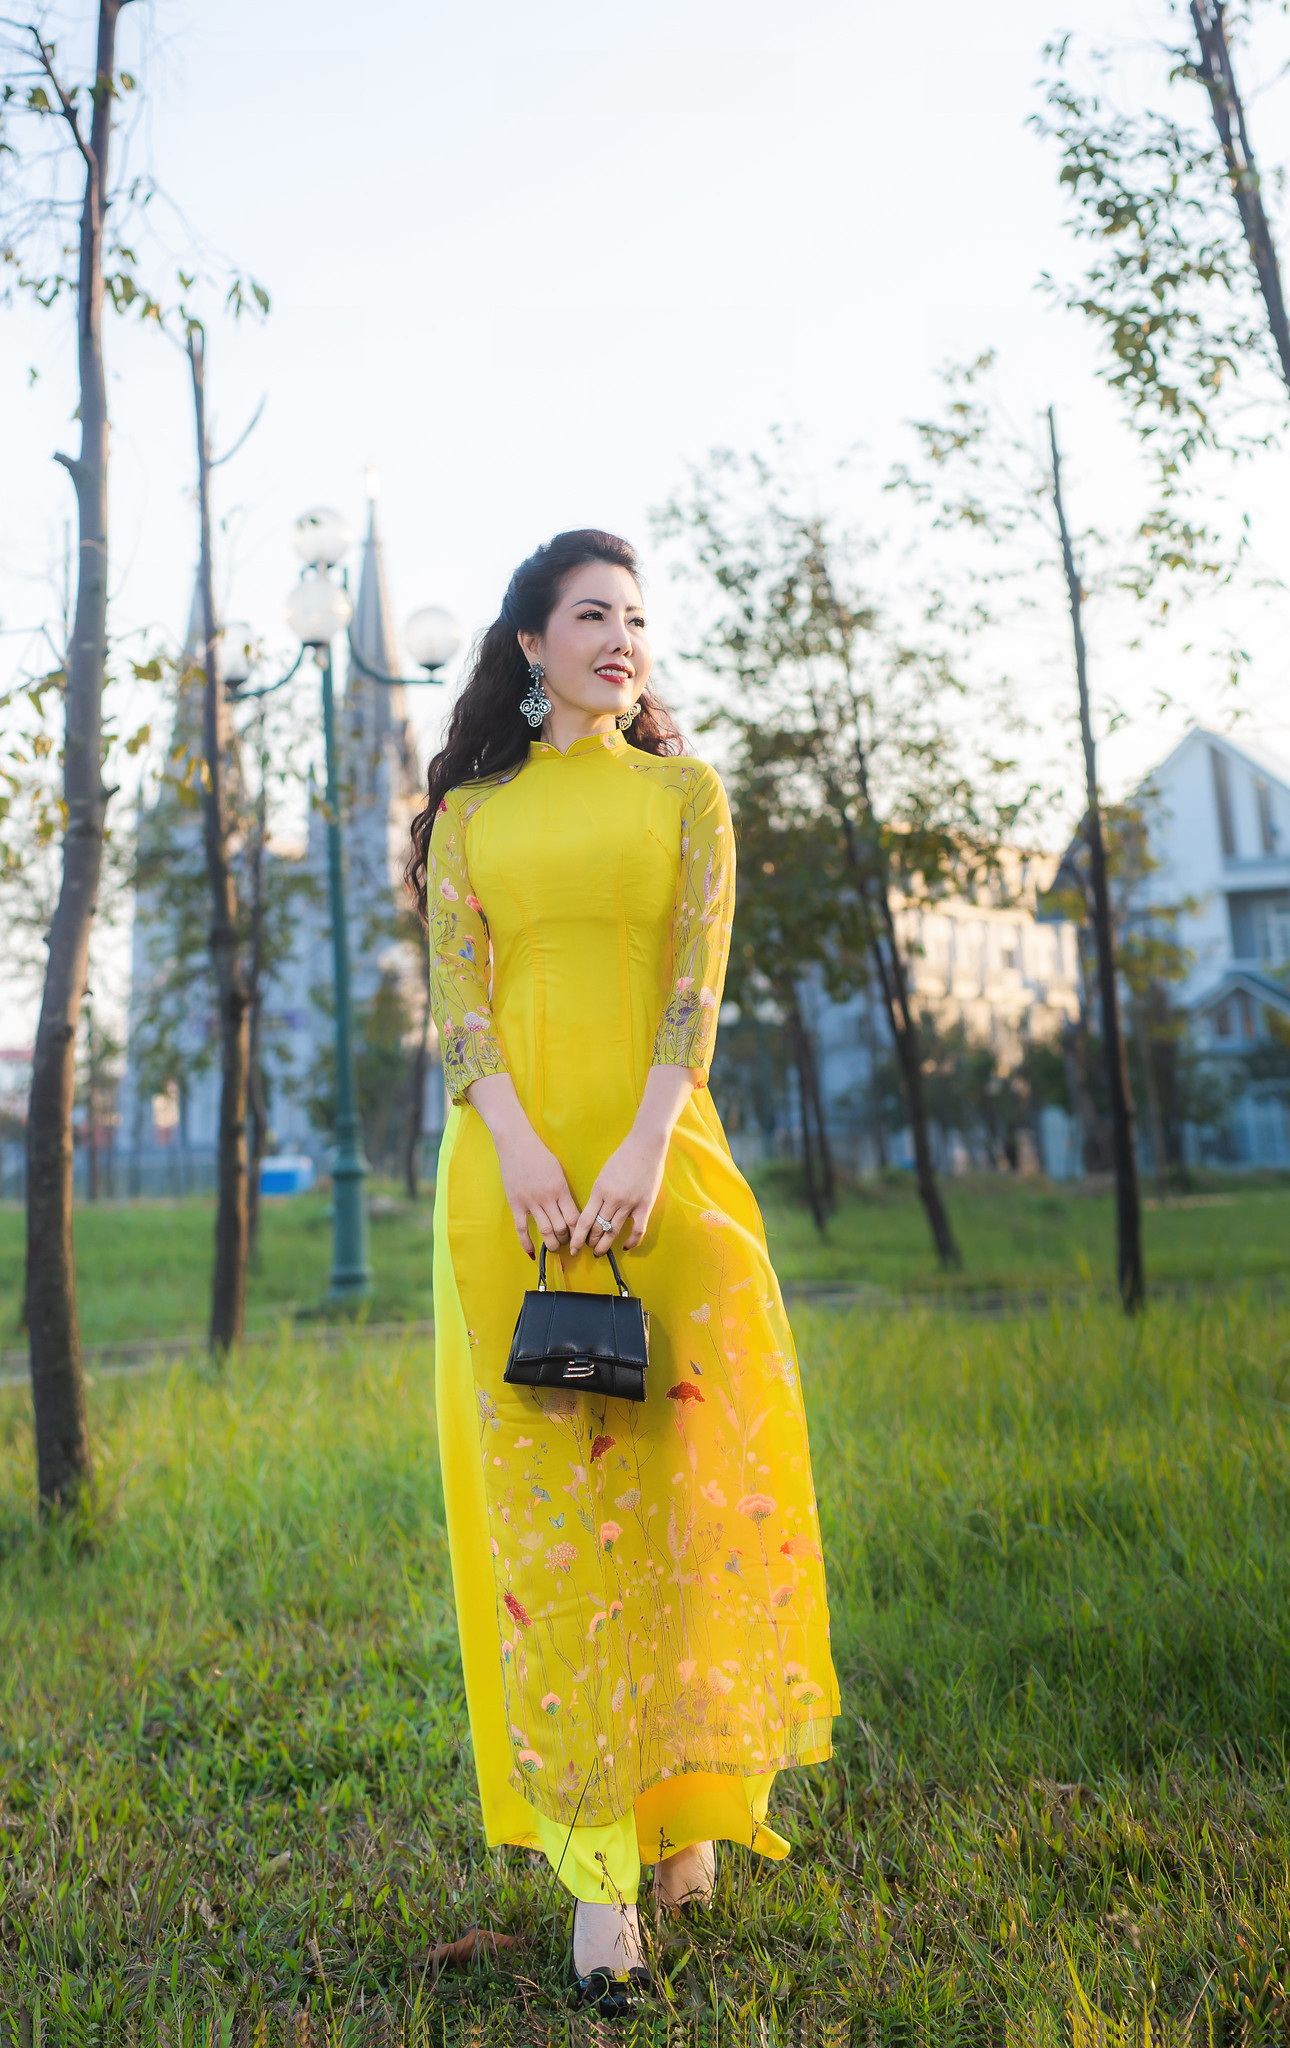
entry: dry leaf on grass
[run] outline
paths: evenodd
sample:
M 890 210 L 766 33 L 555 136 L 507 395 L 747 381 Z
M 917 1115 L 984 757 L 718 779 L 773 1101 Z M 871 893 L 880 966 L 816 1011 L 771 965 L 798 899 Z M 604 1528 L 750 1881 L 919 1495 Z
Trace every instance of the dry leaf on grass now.
M 432 1970 L 467 1967 L 475 1962 L 495 1959 L 498 1950 L 523 1946 L 521 1937 L 500 1933 L 490 1929 L 471 1928 L 456 1940 L 431 1944 L 417 1960 Z

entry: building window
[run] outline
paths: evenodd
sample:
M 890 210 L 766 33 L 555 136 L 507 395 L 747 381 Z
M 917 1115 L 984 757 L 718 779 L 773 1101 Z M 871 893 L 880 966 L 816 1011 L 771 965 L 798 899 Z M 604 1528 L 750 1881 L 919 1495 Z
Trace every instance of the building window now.
M 1216 749 L 1211 747 L 1210 754 L 1222 852 L 1225 858 L 1233 858 L 1236 851 L 1229 771 L 1227 758 Z
M 1271 792 L 1268 782 L 1262 776 L 1255 779 L 1256 798 L 1262 853 L 1269 856 L 1275 855 L 1277 848 L 1277 829 L 1273 818 Z
M 1255 905 L 1253 917 L 1256 955 L 1260 962 L 1270 967 L 1282 967 L 1290 962 L 1290 895 L 1281 898 L 1269 897 Z
M 1223 1003 L 1214 1014 L 1214 1031 L 1216 1037 L 1225 1039 L 1233 1036 L 1233 1017 L 1231 1003 Z

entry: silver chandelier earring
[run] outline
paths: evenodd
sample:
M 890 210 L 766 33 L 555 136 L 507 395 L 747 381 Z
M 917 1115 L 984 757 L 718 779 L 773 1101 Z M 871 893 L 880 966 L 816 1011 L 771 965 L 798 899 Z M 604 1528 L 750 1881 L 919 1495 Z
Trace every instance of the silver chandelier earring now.
M 540 727 L 545 717 L 553 708 L 542 687 L 545 672 L 541 662 L 534 661 L 529 663 L 528 670 L 530 680 L 528 693 L 521 702 L 520 709 L 532 728 Z
M 641 710 L 641 700 L 637 700 L 628 711 L 617 717 L 615 722 L 619 730 L 627 730 Z

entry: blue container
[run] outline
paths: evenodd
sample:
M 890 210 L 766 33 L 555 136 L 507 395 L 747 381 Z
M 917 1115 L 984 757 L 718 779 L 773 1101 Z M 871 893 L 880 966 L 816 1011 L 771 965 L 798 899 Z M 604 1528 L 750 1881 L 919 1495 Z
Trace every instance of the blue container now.
M 260 1190 L 262 1195 L 293 1195 L 308 1191 L 314 1185 L 315 1173 L 313 1161 L 306 1155 L 274 1155 L 263 1158 L 260 1165 Z

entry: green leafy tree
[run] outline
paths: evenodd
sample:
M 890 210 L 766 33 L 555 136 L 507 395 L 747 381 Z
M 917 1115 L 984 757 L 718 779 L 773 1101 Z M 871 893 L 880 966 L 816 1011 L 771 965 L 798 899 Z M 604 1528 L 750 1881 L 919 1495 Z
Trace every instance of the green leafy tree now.
M 1290 390 L 1290 335 L 1279 258 L 1236 68 L 1241 46 L 1259 16 L 1281 11 L 1258 3 L 1229 9 L 1222 0 L 1170 0 L 1161 8 L 1160 103 L 1123 107 L 1117 96 L 1117 51 L 1099 53 L 1094 60 L 1096 89 L 1083 89 L 1074 76 L 1078 49 L 1069 35 L 1048 46 L 1044 109 L 1034 125 L 1058 149 L 1061 182 L 1073 202 L 1067 225 L 1089 254 L 1075 280 L 1045 279 L 1052 296 L 1089 320 L 1103 344 L 1102 378 L 1119 397 L 1153 464 L 1159 490 L 1142 524 L 1145 581 L 1181 568 L 1220 568 L 1232 544 L 1215 526 L 1211 485 L 1191 475 L 1205 455 L 1246 456 L 1279 440 L 1285 428 Z M 1202 123 L 1187 118 L 1187 94 Z
M 829 996 L 842 1001 L 868 983 L 868 921 L 834 820 L 818 810 L 811 741 L 799 733 L 732 713 L 734 743 L 725 778 L 736 822 L 739 853 L 736 925 L 726 983 L 728 996 L 753 1022 L 753 1049 L 760 1065 L 767 1003 L 772 1004 L 782 1043 L 796 1073 L 802 1137 L 804 1191 L 818 1229 L 823 1233 L 836 1196 L 836 1177 L 821 1089 L 817 1048 L 803 1008 L 801 988 L 808 976 L 818 974 Z
M 841 919 L 847 936 L 835 955 L 847 982 L 862 952 L 886 1015 L 913 1144 L 918 1189 L 938 1257 L 948 1267 L 961 1260 L 937 1179 L 929 1136 L 918 1017 L 897 921 L 902 896 L 953 888 L 990 865 L 1017 809 L 989 795 L 1014 764 L 972 757 L 953 714 L 964 689 L 934 635 L 914 639 L 889 622 L 858 577 L 859 543 L 835 532 L 827 518 L 799 509 L 786 481 L 767 460 L 717 451 L 657 518 L 658 533 L 676 546 L 679 571 L 690 579 L 698 600 L 688 654 L 715 686 L 708 700 L 704 728 L 730 737 L 738 763 L 755 730 L 758 772 L 773 768 L 792 798 L 783 815 L 815 820 L 834 837 L 826 892 L 842 879 L 848 901 L 827 915 Z M 756 860 L 743 863 L 753 892 L 776 881 Z

